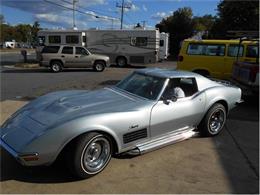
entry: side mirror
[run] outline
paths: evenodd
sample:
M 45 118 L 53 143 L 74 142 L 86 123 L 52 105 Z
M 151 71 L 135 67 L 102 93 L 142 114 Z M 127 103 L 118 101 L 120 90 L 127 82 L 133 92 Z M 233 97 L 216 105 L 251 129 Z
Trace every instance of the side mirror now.
M 178 98 L 175 96 L 171 96 L 167 97 L 163 96 L 162 95 L 161 100 L 163 100 L 163 103 L 167 105 L 171 102 L 169 101 L 176 102 Z

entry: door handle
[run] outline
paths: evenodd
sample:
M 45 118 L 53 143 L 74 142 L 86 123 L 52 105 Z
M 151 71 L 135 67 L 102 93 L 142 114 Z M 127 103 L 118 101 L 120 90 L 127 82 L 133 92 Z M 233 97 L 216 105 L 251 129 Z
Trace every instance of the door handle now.
M 78 58 L 80 56 L 75 56 L 75 58 Z
M 63 55 L 60 57 L 64 58 L 66 56 Z

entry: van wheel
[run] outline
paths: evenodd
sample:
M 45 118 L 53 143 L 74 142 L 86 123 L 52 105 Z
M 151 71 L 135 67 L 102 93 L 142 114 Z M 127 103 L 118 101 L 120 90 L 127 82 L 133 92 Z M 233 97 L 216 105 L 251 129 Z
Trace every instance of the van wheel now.
M 208 71 L 204 70 L 196 70 L 192 71 L 194 72 L 201 75 L 205 77 L 209 77 L 210 75 Z
M 51 70 L 51 71 L 56 73 L 62 71 L 62 63 L 59 61 L 52 61 L 50 66 Z
M 116 60 L 117 66 L 120 67 L 125 67 L 127 64 L 127 59 L 126 58 L 121 56 L 120 58 L 119 56 Z
M 105 67 L 105 63 L 102 61 L 96 61 L 94 64 L 93 69 L 98 72 L 100 72 L 104 71 Z

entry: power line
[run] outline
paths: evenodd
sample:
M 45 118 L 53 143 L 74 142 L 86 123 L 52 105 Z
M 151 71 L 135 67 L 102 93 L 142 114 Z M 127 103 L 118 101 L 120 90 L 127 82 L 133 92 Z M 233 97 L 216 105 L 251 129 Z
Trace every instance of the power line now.
M 101 18 L 101 19 L 112 20 L 112 21 L 114 20 L 118 20 L 120 19 L 106 16 L 99 16 L 95 14 L 91 13 L 89 13 L 76 9 L 74 8 L 76 7 L 72 8 L 62 5 L 59 4 L 48 0 L 42 0 L 45 2 L 61 7 L 69 10 L 76 11 L 80 13 L 85 15 L 89 15 L 94 17 L 98 19 Z

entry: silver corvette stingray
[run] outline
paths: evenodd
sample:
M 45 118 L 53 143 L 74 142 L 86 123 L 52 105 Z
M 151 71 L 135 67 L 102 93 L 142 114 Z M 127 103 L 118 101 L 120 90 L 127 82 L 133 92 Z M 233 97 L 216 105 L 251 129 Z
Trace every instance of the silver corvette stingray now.
M 120 82 L 115 86 L 93 91 L 76 90 L 72 91 L 61 91 L 48 94 L 40 97 L 26 105 L 11 116 L 1 127 L 1 146 L 13 156 L 22 164 L 27 166 L 48 165 L 54 162 L 60 154 L 64 154 L 69 167 L 77 177 L 86 178 L 96 174 L 103 170 L 110 160 L 111 155 L 125 153 L 136 155 L 144 153 L 191 137 L 198 133 L 207 136 L 217 135 L 222 129 L 225 123 L 228 112 L 241 102 L 241 90 L 227 83 L 214 81 L 194 73 L 188 72 L 153 68 L 135 71 Z

